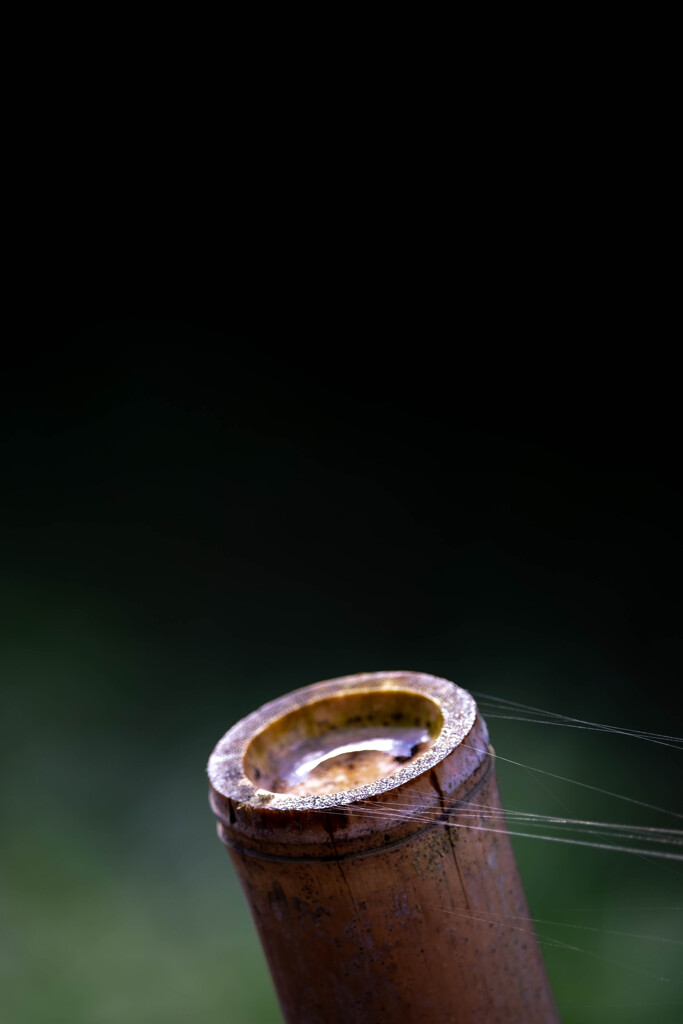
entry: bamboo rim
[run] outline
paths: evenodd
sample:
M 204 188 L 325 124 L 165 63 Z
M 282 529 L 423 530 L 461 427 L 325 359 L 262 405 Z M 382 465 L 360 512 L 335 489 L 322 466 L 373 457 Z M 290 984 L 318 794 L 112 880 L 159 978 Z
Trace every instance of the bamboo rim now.
M 468 692 L 447 680 L 422 673 L 399 671 L 356 674 L 324 681 L 300 688 L 267 703 L 238 722 L 222 737 L 210 757 L 207 770 L 212 789 L 226 799 L 260 810 L 266 808 L 272 811 L 322 811 L 378 797 L 403 786 L 433 769 L 457 748 L 472 730 L 477 714 L 476 703 Z M 330 700 L 338 702 L 339 722 L 344 720 L 344 704 L 364 695 L 370 700 L 382 693 L 420 697 L 431 702 L 440 717 L 438 728 L 428 749 L 390 774 L 361 786 L 326 794 L 305 795 L 277 792 L 262 787 L 250 775 L 248 766 L 249 750 L 258 739 L 298 712 Z

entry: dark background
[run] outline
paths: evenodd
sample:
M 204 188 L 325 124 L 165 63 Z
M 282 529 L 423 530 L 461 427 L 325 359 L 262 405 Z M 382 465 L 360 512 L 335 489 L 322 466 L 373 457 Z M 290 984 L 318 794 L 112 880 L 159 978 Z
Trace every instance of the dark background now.
M 566 288 L 554 306 L 497 287 L 495 297 L 435 310 L 427 293 L 411 305 L 398 295 L 348 306 L 340 288 L 332 301 L 247 303 L 237 312 L 167 304 L 164 311 L 55 309 L 16 330 L 3 376 L 1 417 L 2 839 L 0 851 L 2 1018 L 19 1022 L 275 1021 L 279 1019 L 256 939 L 206 803 L 205 763 L 214 743 L 233 722 L 265 701 L 299 685 L 358 671 L 411 668 L 450 678 L 466 687 L 586 719 L 680 736 L 682 513 L 678 439 L 678 395 L 672 368 L 652 347 L 657 318 L 647 308 L 610 326 L 605 302 L 597 323 Z M 563 926 L 545 933 L 583 950 L 550 948 L 546 959 L 566 1022 L 674 1022 L 681 1010 L 681 985 L 657 980 L 680 975 L 676 945 L 610 935 L 615 930 L 680 942 L 681 873 L 676 864 L 519 838 L 515 842 L 533 913 Z M 633 740 L 493 719 L 488 723 L 499 755 L 679 811 L 678 752 Z M 673 827 L 677 820 L 501 763 L 501 789 L 509 808 Z

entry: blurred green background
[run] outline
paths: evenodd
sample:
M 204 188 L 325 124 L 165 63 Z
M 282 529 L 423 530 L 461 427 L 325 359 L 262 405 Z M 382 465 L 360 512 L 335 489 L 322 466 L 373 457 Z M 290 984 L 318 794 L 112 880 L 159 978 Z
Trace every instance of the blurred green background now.
M 249 915 L 208 808 L 205 765 L 215 741 L 241 716 L 293 687 L 352 672 L 406 667 L 445 676 L 466 687 L 591 720 L 681 735 L 676 695 L 683 661 L 680 633 L 681 497 L 673 410 L 645 408 L 639 367 L 599 375 L 590 362 L 495 360 L 487 346 L 450 342 L 456 373 L 412 323 L 378 339 L 380 325 L 337 328 L 335 318 L 284 327 L 274 314 L 269 324 L 195 318 L 112 317 L 62 325 L 41 351 L 19 345 L 3 380 L 2 435 L 0 814 L 0 1019 L 4 1022 L 263 1024 L 281 1019 Z M 547 962 L 565 1024 L 680 1021 L 681 868 L 678 864 L 521 838 L 515 844 L 530 903 L 541 933 L 576 948 L 547 947 Z M 620 737 L 490 719 L 491 737 L 499 755 L 681 812 L 679 752 Z M 502 799 L 511 808 L 599 820 L 675 827 L 676 819 L 500 763 Z

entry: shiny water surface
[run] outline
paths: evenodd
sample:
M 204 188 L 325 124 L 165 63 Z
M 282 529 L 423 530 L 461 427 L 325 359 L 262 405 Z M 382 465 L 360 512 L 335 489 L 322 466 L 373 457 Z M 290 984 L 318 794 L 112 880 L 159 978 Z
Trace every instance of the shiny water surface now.
M 424 725 L 412 726 L 393 726 L 349 727 L 335 730 L 322 736 L 307 738 L 292 746 L 281 764 L 281 772 L 273 787 L 275 791 L 303 795 L 325 794 L 357 788 L 393 774 L 403 765 L 415 759 L 429 747 L 432 738 Z

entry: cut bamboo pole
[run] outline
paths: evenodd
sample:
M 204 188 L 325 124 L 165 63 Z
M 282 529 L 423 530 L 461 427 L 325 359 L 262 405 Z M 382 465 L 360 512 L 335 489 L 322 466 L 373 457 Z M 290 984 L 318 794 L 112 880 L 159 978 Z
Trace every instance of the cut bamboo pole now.
M 550 1024 L 559 1021 L 507 832 L 501 818 L 494 763 L 485 724 L 468 692 L 445 680 L 416 672 L 359 674 L 312 685 L 272 701 L 236 724 L 218 743 L 209 761 L 210 801 L 252 911 L 286 1021 L 290 1024 L 433 1024 Z

